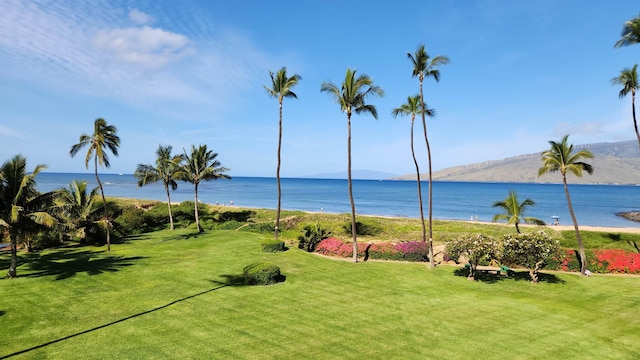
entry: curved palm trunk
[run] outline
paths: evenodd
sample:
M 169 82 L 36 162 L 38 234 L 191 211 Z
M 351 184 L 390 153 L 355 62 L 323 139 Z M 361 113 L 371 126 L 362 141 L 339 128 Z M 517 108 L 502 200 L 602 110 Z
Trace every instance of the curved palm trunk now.
M 581 273 L 585 275 L 586 267 L 586 255 L 584 247 L 579 230 L 577 220 L 574 213 L 568 189 L 567 180 L 566 182 L 566 177 L 563 173 L 563 182 L 565 193 L 568 203 L 568 207 L 573 223 L 579 248 L 579 252 L 581 265 Z
M 417 185 L 420 217 L 422 229 L 422 241 L 426 243 L 426 228 L 423 209 L 422 193 L 421 186 L 421 181 L 419 167 L 415 154 L 414 145 L 414 131 L 413 133 L 414 121 L 415 115 L 412 115 L 411 130 L 411 148 L 413 160 L 416 168 L 417 180 Z
M 202 233 L 204 230 L 201 225 L 200 223 L 198 209 L 198 182 L 194 182 L 194 202 L 195 200 L 194 209 L 195 219 L 197 227 L 199 233 Z
M 110 224 L 108 216 L 108 211 L 107 204 L 104 193 L 103 186 L 98 176 L 97 165 L 97 154 L 94 158 L 95 176 L 101 192 L 101 195 L 104 207 L 104 212 L 106 233 L 107 251 L 110 251 Z
M 429 234 L 429 255 L 430 267 L 434 269 L 435 265 L 433 250 L 433 241 L 432 218 L 432 173 L 431 154 L 430 145 L 428 140 L 425 116 L 425 108 L 423 92 L 423 79 L 421 74 L 420 79 L 420 93 L 422 113 L 422 121 L 428 157 L 428 175 L 429 179 L 428 184 L 428 205 L 429 209 L 428 212 Z
M 521 233 L 519 227 L 519 223 L 517 222 L 515 222 L 515 227 L 518 234 L 519 234 Z
M 351 213 L 352 227 L 351 225 L 353 244 L 353 261 L 357 263 L 358 261 L 358 250 L 357 246 L 356 225 L 355 205 L 353 196 L 352 187 L 351 161 L 351 126 L 350 121 L 351 113 L 349 112 L 347 113 L 348 127 L 348 173 L 348 189 L 350 201 L 351 209 Z
M 173 230 L 174 230 L 174 224 L 172 214 L 172 209 L 171 204 L 170 193 L 169 189 L 168 184 L 165 183 L 165 190 L 167 195 L 168 201 L 168 212 L 170 219 L 170 229 Z
M 13 278 L 17 277 L 17 235 L 12 231 L 10 231 L 10 240 L 11 254 L 10 267 L 7 275 L 8 275 L 9 278 Z
M 638 141 L 640 147 L 640 132 L 639 132 L 637 123 L 636 119 L 635 104 L 635 89 L 632 89 L 632 111 L 633 117 L 634 127 Z
M 276 219 L 275 226 L 274 237 L 277 241 L 279 230 L 280 217 L 281 207 L 281 187 L 280 178 L 281 156 L 281 151 L 282 129 L 282 97 L 279 100 L 279 132 L 277 154 L 277 167 L 276 174 L 278 195 L 277 204 Z

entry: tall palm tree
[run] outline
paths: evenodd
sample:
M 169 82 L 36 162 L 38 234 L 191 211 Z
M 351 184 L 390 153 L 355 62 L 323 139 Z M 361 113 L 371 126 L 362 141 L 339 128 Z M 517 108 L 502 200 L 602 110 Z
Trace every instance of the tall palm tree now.
M 353 241 L 353 261 L 357 263 L 357 248 L 356 225 L 355 206 L 352 189 L 351 162 L 351 117 L 353 113 L 359 114 L 364 113 L 369 113 L 377 120 L 377 111 L 375 106 L 364 102 L 369 96 L 384 96 L 384 92 L 381 87 L 374 85 L 373 80 L 366 74 L 356 76 L 357 70 L 352 70 L 347 68 L 344 81 L 340 88 L 331 82 L 326 82 L 321 85 L 321 92 L 325 92 L 329 94 L 340 107 L 341 112 L 345 112 L 347 116 L 348 132 L 348 173 L 348 189 L 351 207 L 351 216 L 352 224 L 351 229 Z
M 194 184 L 194 211 L 197 228 L 200 233 L 204 231 L 200 223 L 198 211 L 198 187 L 201 181 L 208 181 L 222 179 L 231 179 L 231 177 L 224 173 L 230 170 L 223 167 L 217 159 L 218 154 L 212 151 L 207 149 L 207 145 L 201 145 L 197 148 L 192 144 L 191 153 L 187 154 L 185 149 L 184 155 L 185 163 L 181 166 L 180 170 L 176 175 L 177 178 L 188 182 Z
M 619 76 L 612 79 L 612 84 L 622 85 L 622 88 L 619 93 L 619 98 L 624 98 L 627 94 L 631 93 L 632 97 L 632 113 L 635 132 L 640 146 L 640 134 L 637 123 L 636 119 L 635 104 L 635 100 L 636 90 L 639 88 L 640 84 L 638 80 L 637 67 L 637 63 L 631 68 L 625 68 L 620 72 Z
M 0 226 L 5 227 L 10 239 L 11 254 L 10 267 L 7 275 L 12 278 L 17 276 L 17 245 L 19 240 L 24 237 L 29 236 L 36 225 L 51 227 L 56 224 L 56 219 L 46 211 L 46 207 L 51 199 L 53 193 L 40 194 L 36 189 L 36 176 L 47 167 L 39 163 L 31 173 L 27 174 L 26 169 L 26 159 L 20 155 L 17 155 L 5 162 L 0 169 L 0 212 Z
M 414 125 L 416 114 L 422 113 L 422 106 L 420 96 L 419 94 L 407 97 L 407 102 L 392 111 L 394 118 L 400 115 L 402 116 L 411 115 L 411 123 L 410 140 L 412 157 L 416 168 L 417 184 L 419 208 L 422 230 L 422 241 L 426 243 L 426 226 L 424 217 L 422 196 L 421 181 L 419 166 L 415 155 L 414 142 Z M 435 117 L 435 109 L 426 108 L 425 113 L 430 117 Z
M 107 251 L 110 251 L 110 223 L 108 214 L 107 203 L 105 198 L 103 186 L 98 175 L 98 164 L 109 169 L 110 165 L 107 149 L 114 155 L 118 157 L 118 150 L 120 143 L 120 139 L 117 135 L 117 127 L 108 124 L 103 118 L 99 118 L 94 121 L 94 131 L 92 135 L 84 134 L 81 135 L 78 143 L 73 145 L 70 150 L 70 154 L 73 158 L 80 150 L 86 146 L 88 147 L 87 153 L 85 159 L 85 167 L 89 169 L 89 162 L 93 157 L 94 161 L 94 167 L 96 180 L 100 189 L 101 194 L 104 207 L 104 222 L 106 233 Z
M 296 74 L 292 75 L 291 77 L 287 76 L 286 67 L 282 67 L 277 73 L 270 72 L 270 76 L 272 84 L 271 87 L 263 86 L 269 96 L 277 99 L 279 104 L 279 131 L 277 153 L 277 165 L 276 174 L 278 193 L 276 219 L 274 235 L 275 239 L 278 238 L 280 218 L 281 208 L 281 188 L 280 179 L 281 157 L 282 127 L 282 116 L 283 102 L 284 98 L 297 98 L 297 96 L 291 89 L 296 86 L 301 79 L 300 75 Z
M 579 248 L 581 264 L 581 273 L 585 275 L 586 267 L 586 256 L 583 243 L 580 234 L 577 221 L 573 209 L 568 188 L 566 177 L 567 173 L 571 173 L 578 177 L 582 177 L 584 171 L 589 174 L 593 174 L 593 166 L 580 160 L 585 159 L 593 159 L 593 154 L 589 151 L 584 149 L 574 152 L 572 144 L 567 144 L 568 135 L 565 135 L 560 142 L 549 141 L 551 148 L 542 153 L 542 159 L 543 165 L 538 171 L 538 177 L 550 172 L 560 172 L 563 181 L 564 189 L 568 204 L 568 208 L 572 219 Z
M 54 203 L 54 208 L 59 218 L 66 229 L 70 231 L 73 237 L 81 239 L 86 238 L 87 233 L 93 221 L 94 215 L 97 210 L 93 204 L 98 192 L 98 187 L 95 187 L 88 192 L 87 182 L 75 180 L 70 184 L 68 189 L 61 189 L 57 191 Z
M 615 43 L 615 47 L 619 47 L 628 46 L 640 43 L 640 15 L 637 17 L 632 19 L 625 22 L 622 29 L 621 34 L 621 38 Z
M 518 234 L 520 233 L 519 224 L 523 222 L 528 224 L 545 225 L 544 221 L 531 217 L 524 217 L 525 208 L 529 206 L 535 206 L 535 202 L 528 198 L 521 202 L 519 200 L 517 194 L 514 190 L 510 190 L 507 198 L 501 201 L 494 202 L 492 206 L 503 209 L 505 213 L 494 215 L 492 221 L 495 222 L 499 220 L 507 220 L 507 224 L 514 224 Z
M 172 145 L 164 146 L 160 145 L 156 151 L 156 165 L 146 164 L 138 164 L 134 174 L 138 181 L 137 183 L 138 187 L 157 182 L 162 181 L 168 199 L 167 203 L 170 222 L 170 229 L 174 231 L 174 224 L 172 214 L 172 208 L 169 188 L 175 191 L 178 187 L 176 174 L 180 171 L 180 167 L 184 158 L 184 154 L 172 155 Z
M 408 51 L 407 55 L 413 65 L 412 77 L 418 77 L 419 81 L 419 91 L 421 104 L 422 108 L 426 108 L 424 100 L 423 86 L 423 82 L 425 78 L 433 77 L 439 83 L 440 73 L 436 67 L 450 63 L 450 59 L 445 56 L 439 55 L 432 58 L 427 54 L 424 44 L 421 44 L 413 54 Z M 430 267 L 435 267 L 433 251 L 432 200 L 432 170 L 431 151 L 427 133 L 425 115 L 424 111 L 422 114 L 422 120 L 424 136 L 427 149 L 428 161 L 428 174 L 429 178 L 428 187 L 428 205 L 429 209 L 428 213 L 429 233 L 429 249 Z

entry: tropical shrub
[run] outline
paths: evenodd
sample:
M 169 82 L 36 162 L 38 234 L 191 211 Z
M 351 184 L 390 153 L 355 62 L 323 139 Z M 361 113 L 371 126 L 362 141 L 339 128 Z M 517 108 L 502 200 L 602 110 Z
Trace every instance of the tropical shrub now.
M 303 226 L 304 234 L 298 237 L 299 242 L 298 247 L 308 252 L 314 252 L 319 242 L 329 237 L 331 232 L 321 226 L 317 221 L 315 224 L 310 224 Z
M 464 257 L 470 264 L 468 278 L 471 280 L 475 279 L 477 267 L 481 262 L 488 262 L 494 259 L 499 259 L 499 254 L 500 244 L 493 237 L 480 234 L 464 234 L 446 244 L 445 251 L 449 258 L 457 262 L 459 261 L 460 257 Z
M 250 223 L 245 226 L 238 228 L 238 230 L 243 231 L 262 233 L 273 233 L 275 230 L 275 223 L 268 221 L 270 222 Z
M 397 244 L 388 242 L 370 244 L 358 243 L 358 255 L 366 258 L 380 260 L 418 261 L 428 261 L 428 245 L 423 242 L 404 242 Z M 351 257 L 353 248 L 351 243 L 346 243 L 339 239 L 331 237 L 321 241 L 318 245 L 316 251 L 324 255 L 342 257 Z
M 509 234 L 504 236 L 502 244 L 501 255 L 501 263 L 511 266 L 515 265 L 519 265 L 529 269 L 529 273 L 532 283 L 538 283 L 538 273 L 547 263 L 551 259 L 557 257 L 560 253 L 559 241 L 552 239 L 545 231 L 537 231 L 537 232 L 518 234 Z
M 244 283 L 248 285 L 268 285 L 277 283 L 283 280 L 279 266 L 266 262 L 257 262 L 244 267 L 243 271 Z
M 353 247 L 351 243 L 346 243 L 339 239 L 331 237 L 320 242 L 317 246 L 316 251 L 321 254 L 329 256 L 347 257 L 351 257 L 353 254 Z M 368 245 L 363 243 L 358 243 L 358 255 L 364 255 Z
M 147 231 L 147 227 L 145 211 L 134 206 L 125 206 L 121 211 L 120 215 L 113 221 L 114 231 L 114 235 L 118 237 L 124 237 L 141 233 Z
M 261 246 L 262 252 L 273 252 L 271 253 L 285 251 L 285 244 L 283 241 L 275 240 L 268 240 L 261 242 Z
M 640 274 L 640 254 L 621 250 L 597 250 L 595 253 L 595 257 L 599 266 L 605 267 L 608 272 L 617 273 Z
M 402 242 L 396 245 L 395 246 L 396 250 L 403 256 L 402 260 L 409 261 L 414 261 L 418 262 L 423 261 L 428 261 L 428 253 L 429 251 L 428 244 L 425 242 L 412 241 L 414 242 Z

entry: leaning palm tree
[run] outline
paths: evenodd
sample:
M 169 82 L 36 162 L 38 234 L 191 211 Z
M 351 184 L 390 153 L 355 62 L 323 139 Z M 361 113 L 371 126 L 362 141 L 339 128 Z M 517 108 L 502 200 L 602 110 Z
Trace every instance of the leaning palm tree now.
M 549 141 L 551 148 L 542 153 L 542 159 L 543 165 L 538 171 L 538 177 L 550 172 L 560 172 L 561 175 L 568 204 L 568 208 L 573 222 L 576 236 L 579 247 L 581 266 L 581 273 L 585 275 L 586 267 L 586 256 L 583 243 L 580 234 L 577 221 L 573 209 L 568 188 L 566 177 L 567 173 L 571 173 L 578 177 L 582 177 L 584 171 L 591 175 L 593 171 L 593 167 L 589 164 L 581 161 L 583 159 L 592 159 L 593 155 L 590 151 L 583 149 L 579 151 L 573 152 L 573 144 L 567 144 L 568 135 L 565 135 L 560 142 Z
M 103 186 L 98 175 L 98 164 L 107 168 L 111 167 L 107 153 L 108 149 L 113 155 L 118 156 L 118 150 L 120 143 L 120 139 L 117 135 L 117 127 L 107 124 L 106 120 L 99 118 L 94 121 L 94 131 L 92 135 L 82 134 L 79 139 L 79 142 L 71 147 L 70 154 L 73 158 L 83 147 L 88 146 L 87 153 L 85 159 L 85 167 L 89 169 L 89 162 L 93 156 L 95 175 L 100 190 L 104 207 L 104 218 L 103 222 L 105 226 L 106 232 L 107 251 L 110 251 L 110 223 L 108 214 L 107 203 L 105 198 Z
M 433 77 L 439 83 L 440 73 L 436 67 L 447 64 L 451 61 L 448 57 L 440 55 L 431 58 L 426 52 L 424 44 L 421 44 L 413 54 L 408 51 L 407 55 L 413 65 L 412 77 L 418 77 L 419 81 L 419 91 L 421 104 L 422 108 L 426 108 L 424 100 L 423 87 L 423 82 L 425 78 Z M 423 131 L 427 150 L 428 160 L 428 174 L 429 178 L 428 187 L 428 201 L 429 213 L 428 217 L 429 229 L 429 252 L 430 266 L 435 268 L 433 249 L 432 200 L 432 170 L 431 151 L 427 133 L 425 115 L 423 111 L 422 116 Z
M 640 134 L 637 123 L 636 119 L 635 106 L 635 100 L 636 90 L 639 88 L 640 84 L 638 80 L 637 67 L 637 63 L 631 68 L 625 68 L 621 71 L 619 76 L 614 78 L 611 80 L 612 84 L 622 85 L 622 88 L 619 93 L 619 98 L 624 98 L 627 94 L 631 93 L 632 97 L 632 110 L 633 122 L 636 135 L 640 147 Z
M 74 238 L 81 239 L 85 239 L 93 223 L 94 215 L 97 209 L 94 205 L 94 201 L 97 195 L 98 187 L 95 187 L 88 192 L 87 182 L 75 180 L 69 186 L 69 188 L 64 188 L 57 191 L 54 201 L 54 209 L 63 226 Z
M 637 17 L 632 19 L 625 22 L 622 29 L 621 34 L 621 38 L 615 43 L 615 47 L 619 47 L 628 46 L 640 43 L 640 15 Z
M 36 226 L 45 226 L 50 227 L 56 224 L 56 219 L 48 213 L 46 208 L 53 196 L 52 192 L 41 194 L 36 190 L 36 176 L 47 167 L 43 165 L 37 165 L 31 173 L 26 173 L 26 159 L 19 154 L 5 162 L 0 169 L 0 222 L 0 226 L 5 227 L 10 239 L 11 257 L 8 277 L 17 277 L 17 243 L 31 233 Z
M 421 180 L 418 162 L 415 155 L 414 142 L 414 125 L 416 114 L 422 113 L 421 109 L 422 109 L 420 94 L 407 97 L 407 102 L 392 111 L 394 118 L 400 115 L 404 116 L 409 115 L 411 116 L 411 123 L 410 140 L 412 157 L 416 168 L 417 184 L 418 197 L 420 218 L 422 227 L 422 241 L 426 243 L 426 226 L 424 217 L 422 197 Z M 425 113 L 430 117 L 435 117 L 435 109 L 426 108 Z
M 286 67 L 282 67 L 277 73 L 270 72 L 272 87 L 263 86 L 269 96 L 277 99 L 279 104 L 279 131 L 277 153 L 277 164 L 276 175 L 278 194 L 276 217 L 274 236 L 276 240 L 278 238 L 280 218 L 281 208 L 281 188 L 280 179 L 281 157 L 282 127 L 282 117 L 283 101 L 284 97 L 297 99 L 297 95 L 291 89 L 296 86 L 301 78 L 297 73 L 289 77 L 286 72 Z
M 544 221 L 536 218 L 524 216 L 525 208 L 529 206 L 535 206 L 535 202 L 528 198 L 521 202 L 519 201 L 516 191 L 510 190 L 507 198 L 503 200 L 494 202 L 492 206 L 503 209 L 504 213 L 494 215 L 492 221 L 495 222 L 499 220 L 507 220 L 507 224 L 514 224 L 518 234 L 520 233 L 519 224 L 522 222 L 529 224 L 541 225 L 545 225 Z
M 138 164 L 136 169 L 133 175 L 138 179 L 137 183 L 138 187 L 153 183 L 160 181 L 162 182 L 168 199 L 167 203 L 170 222 L 170 229 L 174 231 L 174 223 L 172 215 L 170 192 L 169 188 L 175 191 L 178 187 L 176 175 L 179 171 L 184 158 L 184 154 L 172 155 L 172 145 L 164 146 L 160 145 L 156 151 L 156 165 L 146 164 Z
M 194 211 L 197 229 L 200 233 L 204 231 L 200 223 L 198 211 L 198 206 L 199 202 L 198 195 L 198 187 L 201 181 L 208 181 L 222 179 L 230 179 L 232 178 L 224 173 L 230 170 L 223 167 L 217 159 L 218 154 L 212 151 L 207 149 L 207 145 L 201 145 L 197 148 L 192 144 L 191 153 L 187 154 L 185 149 L 184 154 L 185 163 L 181 167 L 178 173 L 175 174 L 178 179 L 194 184 Z
M 384 91 L 378 86 L 374 85 L 373 80 L 366 74 L 356 76 L 357 70 L 352 70 L 348 67 L 346 71 L 345 79 L 340 88 L 331 82 L 326 82 L 321 85 L 321 92 L 325 92 L 329 94 L 340 107 L 341 112 L 345 112 L 347 116 L 348 132 L 347 143 L 348 157 L 348 189 L 351 207 L 351 229 L 353 241 L 353 261 L 358 262 L 356 228 L 355 206 L 352 189 L 351 162 L 351 115 L 354 113 L 358 114 L 365 113 L 369 113 L 377 120 L 377 111 L 375 106 L 370 104 L 366 104 L 365 100 L 371 96 L 384 96 Z

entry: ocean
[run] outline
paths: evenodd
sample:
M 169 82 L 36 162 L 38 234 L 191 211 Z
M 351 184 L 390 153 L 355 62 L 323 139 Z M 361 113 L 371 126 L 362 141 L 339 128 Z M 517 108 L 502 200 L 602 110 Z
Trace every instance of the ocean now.
M 526 208 L 525 215 L 537 218 L 551 224 L 553 216 L 558 216 L 561 225 L 570 225 L 571 221 L 562 184 L 489 183 L 453 182 L 435 181 L 433 185 L 433 218 L 447 220 L 469 220 L 490 221 L 500 210 L 491 206 L 496 201 L 504 200 L 511 189 L 517 191 L 520 202 L 527 198 L 536 202 L 535 206 Z M 640 187 L 619 185 L 588 185 L 568 184 L 575 213 L 580 225 L 612 227 L 640 227 L 638 223 L 616 216 L 617 212 L 640 210 Z M 353 180 L 353 188 L 357 214 L 419 218 L 416 181 L 384 180 Z M 282 178 L 282 209 L 337 213 L 350 213 L 350 206 L 346 179 L 333 179 Z M 257 177 L 235 177 L 230 180 L 220 180 L 201 183 L 199 187 L 199 199 L 206 203 L 244 207 L 276 209 L 277 203 L 277 184 L 275 178 Z M 160 183 L 137 188 L 135 176 L 128 174 L 99 174 L 107 196 L 166 201 L 166 195 Z M 68 186 L 73 179 L 86 180 L 90 186 L 98 186 L 92 173 L 53 173 L 41 172 L 37 178 L 37 188 L 42 192 Z M 170 194 L 173 201 L 193 200 L 193 184 L 179 182 L 178 189 Z M 427 182 L 423 182 L 424 214 L 427 219 Z

